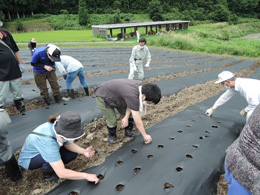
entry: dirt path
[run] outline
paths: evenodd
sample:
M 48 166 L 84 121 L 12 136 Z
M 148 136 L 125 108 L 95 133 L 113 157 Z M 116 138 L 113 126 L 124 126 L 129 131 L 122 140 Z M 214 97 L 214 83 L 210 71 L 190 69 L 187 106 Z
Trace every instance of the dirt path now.
M 255 40 L 260 40 L 260 33 L 253 33 L 255 34 L 250 34 L 243 37 L 242 38 L 242 39 Z

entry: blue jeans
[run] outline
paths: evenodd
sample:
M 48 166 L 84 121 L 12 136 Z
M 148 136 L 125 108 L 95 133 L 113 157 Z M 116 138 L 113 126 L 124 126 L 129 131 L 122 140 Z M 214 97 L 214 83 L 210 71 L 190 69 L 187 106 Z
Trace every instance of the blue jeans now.
M 67 74 L 66 83 L 66 88 L 68 89 L 72 89 L 72 86 L 71 85 L 74 80 L 76 77 L 77 76 L 78 76 L 81 84 L 84 88 L 87 87 L 87 84 L 85 79 L 84 76 L 83 68 L 82 68 L 78 69 L 78 70 Z
M 235 180 L 227 169 L 226 166 L 226 161 L 225 164 L 225 180 L 229 183 L 228 194 L 229 195 L 250 195 L 250 192 Z
M 44 160 L 40 154 L 38 154 L 38 155 L 31 159 L 29 166 L 29 170 L 33 170 L 42 167 L 42 171 L 45 172 L 45 173 L 54 171 L 49 163 Z M 70 162 L 76 158 L 78 154 L 70 151 L 68 150 L 63 146 L 60 148 L 61 160 L 62 160 L 64 164 L 66 164 Z

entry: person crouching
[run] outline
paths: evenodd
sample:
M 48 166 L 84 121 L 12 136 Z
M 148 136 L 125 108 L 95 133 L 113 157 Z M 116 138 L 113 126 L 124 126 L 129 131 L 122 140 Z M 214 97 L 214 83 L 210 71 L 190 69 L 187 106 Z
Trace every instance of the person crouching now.
M 75 112 L 71 111 L 66 112 L 59 115 L 55 114 L 49 117 L 48 122 L 45 123 L 39 126 L 28 135 L 26 139 L 18 160 L 19 165 L 26 169 L 32 170 L 42 168 L 43 175 L 43 179 L 48 182 L 57 181 L 61 178 L 73 180 L 85 179 L 91 182 L 95 182 L 96 185 L 99 180 L 95 174 L 91 174 L 80 172 L 75 171 L 65 168 L 64 164 L 66 164 L 76 159 L 77 155 L 80 154 L 84 155 L 88 158 L 94 157 L 95 151 L 92 150 L 92 146 L 85 149 L 72 142 L 82 137 L 85 133 L 83 128 L 81 124 L 81 118 L 79 114 Z

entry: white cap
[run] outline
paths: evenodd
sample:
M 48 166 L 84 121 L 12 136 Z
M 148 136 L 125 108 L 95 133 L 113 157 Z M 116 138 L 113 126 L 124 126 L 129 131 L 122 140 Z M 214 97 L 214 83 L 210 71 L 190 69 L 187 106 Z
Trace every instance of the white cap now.
M 229 71 L 225 71 L 221 72 L 218 76 L 218 78 L 219 80 L 215 82 L 217 84 L 223 82 L 232 78 L 236 75 L 235 74 Z
M 61 61 L 60 59 L 60 55 L 61 53 L 60 48 L 55 45 L 51 44 L 49 44 L 47 45 L 48 49 L 48 52 L 51 57 L 55 62 L 59 62 Z

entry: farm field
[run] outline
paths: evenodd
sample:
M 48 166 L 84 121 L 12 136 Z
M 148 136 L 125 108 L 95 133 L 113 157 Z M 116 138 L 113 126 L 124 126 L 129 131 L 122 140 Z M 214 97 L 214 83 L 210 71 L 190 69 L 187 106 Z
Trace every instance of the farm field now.
M 151 148 L 159 144 L 156 138 L 160 130 L 157 126 L 164 123 L 166 119 L 170 125 L 172 121 L 178 126 L 174 116 L 180 120 L 196 120 L 187 113 L 190 108 L 199 118 L 195 119 L 202 124 L 204 119 L 207 124 L 215 123 L 216 119 L 209 119 L 203 115 L 206 109 L 217 95 L 225 90 L 223 86 L 214 84 L 218 74 L 224 70 L 229 70 L 234 72 L 241 77 L 249 77 L 256 74 L 260 66 L 259 61 L 244 59 L 233 57 L 194 53 L 174 51 L 154 47 L 150 49 L 152 60 L 150 67 L 145 70 L 145 79 L 142 83 L 154 82 L 161 87 L 163 97 L 161 101 L 158 105 L 149 107 L 147 115 L 144 116 L 143 121 L 146 129 L 151 129 L 151 133 L 154 133 L 153 142 Z M 83 119 L 81 123 L 85 123 L 86 136 L 77 141 L 78 144 L 85 147 L 92 145 L 98 152 L 93 159 L 88 160 L 81 156 L 68 165 L 69 168 L 82 171 L 91 167 L 99 165 L 102 167 L 106 157 L 112 154 L 116 159 L 118 149 L 123 150 L 128 146 L 133 144 L 140 145 L 141 139 L 138 137 L 132 140 L 124 137 L 123 130 L 118 129 L 119 133 L 117 143 L 111 145 L 104 141 L 107 136 L 105 121 L 95 104 L 95 100 L 93 97 L 83 97 L 83 89 L 80 87 L 78 79 L 72 84 L 76 92 L 77 99 L 59 104 L 53 104 L 46 109 L 45 103 L 41 100 L 39 92 L 34 82 L 33 77 L 32 68 L 29 64 L 30 60 L 30 53 L 26 48 L 19 51 L 23 61 L 26 65 L 26 71 L 23 75 L 23 89 L 27 112 L 25 115 L 19 115 L 12 103 L 11 96 L 7 100 L 7 106 L 5 107 L 11 116 L 13 122 L 10 126 L 9 136 L 13 138 L 14 150 L 21 147 L 27 134 L 37 126 L 47 120 L 48 116 L 54 113 L 61 113 L 67 110 L 74 110 L 80 113 Z M 131 48 L 123 47 L 115 48 L 61 48 L 62 54 L 67 55 L 71 55 L 83 63 L 87 82 L 91 90 L 92 96 L 94 88 L 98 85 L 108 80 L 119 78 L 127 78 L 129 70 L 129 65 L 128 61 L 131 53 Z M 23 170 L 23 180 L 16 184 L 12 184 L 6 179 L 2 179 L 0 185 L 5 194 L 46 194 L 63 181 L 56 183 L 44 183 L 42 180 L 41 170 L 31 171 Z M 57 72 L 59 78 L 60 90 L 63 96 L 66 96 L 65 83 L 61 75 Z M 225 123 L 224 118 L 228 117 L 228 112 L 216 114 L 217 118 Z M 233 113 L 230 121 L 235 123 L 241 120 L 239 114 Z M 219 153 L 223 161 L 224 149 L 222 147 Z M 177 185 L 169 192 L 174 195 L 174 190 L 179 190 Z M 30 121 L 30 126 L 24 126 L 24 121 Z M 4 169 L 0 166 L 0 174 L 4 175 Z M 231 135 L 229 142 L 236 137 Z M 240 99 L 234 99 L 234 102 L 240 102 Z M 241 110 L 243 105 L 239 105 L 240 107 L 235 109 Z M 242 123 L 237 125 L 241 129 Z M 218 178 L 221 172 L 220 170 L 217 174 Z M 199 162 L 198 159 L 194 158 L 195 162 Z M 67 189 L 71 192 L 76 189 Z M 234 109 L 233 104 L 228 105 Z M 220 163 L 214 167 L 218 168 Z M 225 128 L 220 131 L 225 132 Z M 165 195 L 169 191 L 164 191 Z M 194 131 L 200 131 L 195 128 Z M 140 146 L 138 150 L 142 150 Z

